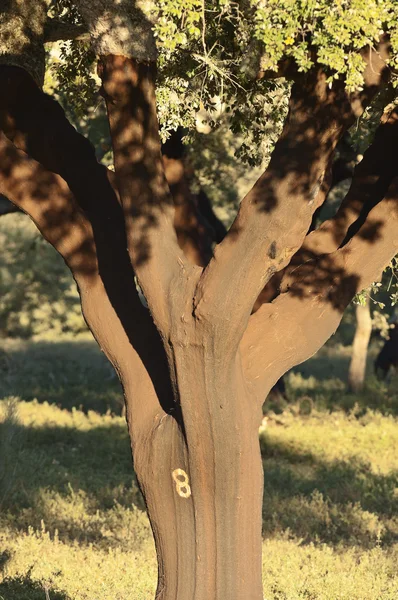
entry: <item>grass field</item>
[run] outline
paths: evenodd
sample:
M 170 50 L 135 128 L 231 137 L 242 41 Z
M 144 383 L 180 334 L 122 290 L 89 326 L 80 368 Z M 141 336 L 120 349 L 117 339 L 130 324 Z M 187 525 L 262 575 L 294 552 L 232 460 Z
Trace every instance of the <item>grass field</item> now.
M 156 558 L 148 522 L 132 470 L 127 432 L 122 416 L 120 387 L 102 355 L 88 336 L 75 339 L 27 341 L 5 340 L 0 351 L 0 578 L 0 600 L 152 600 L 156 584 Z M 350 355 L 347 350 L 325 349 L 287 378 L 291 402 L 269 401 L 260 435 L 265 477 L 263 520 L 263 563 L 264 599 L 274 600 L 398 600 L 398 381 L 383 386 L 370 377 L 365 391 L 359 398 L 345 392 L 344 379 Z

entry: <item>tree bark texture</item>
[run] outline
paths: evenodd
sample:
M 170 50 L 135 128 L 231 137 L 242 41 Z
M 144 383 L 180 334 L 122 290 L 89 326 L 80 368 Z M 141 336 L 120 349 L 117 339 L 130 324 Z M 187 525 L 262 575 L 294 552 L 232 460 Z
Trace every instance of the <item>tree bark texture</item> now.
M 181 165 L 162 159 L 155 104 L 155 64 L 109 53 L 100 58 L 99 71 L 107 107 L 115 161 L 115 174 L 97 163 L 93 146 L 70 125 L 57 102 L 43 94 L 28 72 L 15 66 L 0 66 L 0 191 L 32 218 L 45 238 L 57 249 L 74 275 L 80 294 L 83 312 L 91 331 L 119 375 L 125 394 L 127 418 L 136 473 L 145 499 L 155 538 L 159 567 L 157 600 L 261 600 L 261 513 L 263 478 L 258 436 L 262 402 L 272 385 L 287 370 L 315 352 L 335 330 L 352 295 L 369 285 L 398 250 L 398 178 L 393 176 L 381 200 L 369 210 L 362 226 L 346 243 L 318 256 L 309 270 L 304 262 L 294 269 L 288 289 L 252 315 L 253 304 L 261 288 L 275 272 L 284 268 L 305 239 L 334 147 L 356 113 L 344 90 L 329 92 L 321 70 L 307 75 L 293 87 L 289 117 L 268 169 L 244 201 L 236 221 L 208 263 L 198 266 L 180 249 L 174 227 L 173 185 L 168 168 L 177 173 Z M 137 278 L 150 310 L 142 305 L 135 283 Z M 181 176 L 175 182 L 184 189 Z
M 372 329 L 372 320 L 370 312 L 370 307 L 369 298 L 364 305 L 357 305 L 355 310 L 356 316 L 356 329 L 352 349 L 352 355 L 348 375 L 348 386 L 351 392 L 358 393 L 363 389 L 366 371 L 366 364 L 368 348 L 370 338 Z

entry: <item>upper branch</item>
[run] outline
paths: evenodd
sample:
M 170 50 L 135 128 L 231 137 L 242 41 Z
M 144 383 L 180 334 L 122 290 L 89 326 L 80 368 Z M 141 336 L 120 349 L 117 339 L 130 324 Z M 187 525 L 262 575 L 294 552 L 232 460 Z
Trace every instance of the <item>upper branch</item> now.
M 326 172 L 336 145 L 343 133 L 378 89 L 385 67 L 386 50 L 383 58 L 378 54 L 372 57 L 372 67 L 368 78 L 369 84 L 362 96 L 347 96 L 342 82 L 337 82 L 332 90 L 328 88 L 325 74 L 319 70 L 308 73 L 293 84 L 288 115 L 281 137 L 277 143 L 268 168 L 242 202 L 236 219 L 224 241 L 216 248 L 214 257 L 200 279 L 195 300 L 195 314 L 205 316 L 214 311 L 221 318 L 233 313 L 236 330 L 235 339 L 238 344 L 244 331 L 254 303 L 261 290 L 275 272 L 282 269 L 301 245 L 308 231 L 318 200 L 322 201 L 325 195 L 320 194 Z M 211 298 L 217 298 L 217 302 L 211 302 Z
M 397 171 L 396 157 L 398 152 L 398 109 L 396 108 L 383 115 L 380 125 L 376 131 L 373 142 L 366 151 L 362 160 L 355 168 L 350 188 L 335 216 L 325 222 L 316 230 L 312 232 L 306 237 L 302 246 L 292 259 L 284 274 L 280 288 L 282 292 L 288 289 L 295 270 L 302 264 L 318 259 L 321 255 L 333 252 L 350 239 L 360 228 L 364 223 L 370 210 L 383 199 Z
M 166 142 L 162 144 L 162 156 L 166 179 L 173 199 L 174 209 L 174 225 L 179 246 L 183 251 L 185 255 L 192 263 L 203 267 L 207 265 L 212 255 L 212 243 L 216 234 L 213 228 L 214 220 L 208 219 L 212 216 L 216 219 L 206 195 L 201 190 L 197 196 L 191 192 L 189 178 L 189 169 L 186 168 L 185 151 L 182 128 L 178 128 L 170 136 Z M 204 197 L 207 201 L 208 211 L 203 211 Z
M 155 67 L 153 63 L 144 64 L 122 56 L 109 55 L 100 59 L 99 71 L 103 84 L 103 94 L 106 101 L 114 154 L 116 179 L 124 212 L 129 253 L 141 286 L 158 327 L 166 335 L 170 328 L 169 302 L 171 291 L 178 286 L 181 298 L 187 282 L 199 270 L 188 262 L 178 245 L 173 223 L 174 209 L 162 162 L 155 94 Z
M 94 212 L 83 210 L 66 183 L 60 176 L 50 171 L 18 149 L 0 133 L 0 191 L 5 193 L 17 206 L 31 217 L 43 235 L 61 255 L 70 269 L 78 285 L 84 316 L 94 336 L 120 376 L 127 394 L 132 400 L 129 417 L 133 433 L 145 422 L 149 428 L 154 425 L 153 416 L 176 410 L 169 381 L 165 353 L 158 333 L 148 312 L 141 303 L 134 282 L 134 273 L 127 253 L 123 219 L 119 205 L 110 197 L 107 207 L 101 202 Z
M 271 304 L 265 304 L 251 318 L 241 345 L 242 354 L 246 375 L 251 382 L 258 401 L 262 402 L 267 390 L 284 372 L 312 356 L 336 330 L 345 308 L 355 294 L 368 286 L 376 279 L 398 250 L 398 178 L 395 177 L 388 189 L 385 198 L 373 208 L 357 234 L 343 247 L 330 254 L 324 255 L 309 266 L 305 264 L 295 270 L 289 291 L 280 295 Z
M 46 170 L 38 163 L 19 150 L 7 140 L 4 134 L 0 132 L 0 181 L 1 191 L 20 209 L 29 214 L 40 230 L 43 235 L 59 252 L 67 263 L 76 279 L 79 283 L 81 277 L 90 277 L 97 272 L 96 256 L 91 227 L 83 212 L 79 210 L 65 181 L 57 175 Z
M 15 67 L 0 66 L 0 128 L 15 145 L 4 146 L 1 168 L 6 169 L 3 175 L 15 175 L 3 183 L 3 192 L 33 218 L 44 235 L 62 255 L 70 267 L 79 287 L 84 315 L 100 345 L 123 378 L 124 387 L 134 386 L 134 380 L 146 385 L 142 398 L 149 398 L 142 414 L 148 416 L 150 412 L 175 410 L 164 351 L 159 335 L 149 313 L 142 305 L 135 284 L 135 276 L 128 252 L 124 216 L 112 183 L 113 174 L 97 162 L 93 146 L 71 126 L 57 102 L 42 92 L 25 70 Z M 26 191 L 22 202 L 15 192 L 20 189 Z M 32 158 L 18 152 L 16 146 L 26 151 Z

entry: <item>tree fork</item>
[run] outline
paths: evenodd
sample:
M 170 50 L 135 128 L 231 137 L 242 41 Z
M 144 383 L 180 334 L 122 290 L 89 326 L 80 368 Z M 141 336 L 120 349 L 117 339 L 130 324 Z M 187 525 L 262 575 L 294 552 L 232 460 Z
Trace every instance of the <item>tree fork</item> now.
M 224 298 L 224 305 L 219 304 L 219 315 L 221 319 L 230 311 L 241 316 L 235 319 L 236 338 L 241 339 L 254 304 L 261 290 L 276 272 L 284 268 L 301 245 L 310 227 L 313 213 L 323 199 L 323 194 L 319 194 L 334 150 L 339 140 L 353 121 L 357 110 L 359 115 L 363 109 L 361 100 L 347 96 L 343 85 L 338 83 L 331 91 L 328 86 L 325 73 L 320 69 L 315 69 L 296 81 L 292 88 L 288 114 L 283 131 L 274 149 L 267 169 L 242 201 L 237 216 L 226 237 L 215 250 L 214 258 L 210 262 L 199 282 L 195 299 L 195 310 L 199 314 L 203 307 L 202 301 L 209 303 L 209 296 Z M 375 84 L 371 90 L 367 89 L 363 99 L 364 103 L 378 89 Z M 246 292 L 244 301 L 237 292 L 241 285 Z M 382 68 L 379 64 L 378 74 L 379 78 Z M 246 311 L 240 310 L 244 302 Z
M 253 394 L 257 396 L 259 404 L 263 401 L 263 388 L 273 384 L 279 375 L 313 355 L 335 331 L 346 307 L 354 295 L 370 285 L 380 274 L 396 254 L 398 246 L 397 228 L 398 216 L 398 177 L 394 177 L 383 199 L 369 213 L 365 222 L 360 229 L 346 245 L 329 254 L 320 256 L 315 263 L 304 263 L 294 273 L 294 278 L 289 290 L 279 295 L 272 303 L 264 304 L 250 319 L 249 325 L 241 342 L 241 348 L 246 377 L 251 383 Z M 286 339 L 278 334 L 281 330 L 290 332 Z M 262 334 L 267 327 L 268 335 L 264 340 Z

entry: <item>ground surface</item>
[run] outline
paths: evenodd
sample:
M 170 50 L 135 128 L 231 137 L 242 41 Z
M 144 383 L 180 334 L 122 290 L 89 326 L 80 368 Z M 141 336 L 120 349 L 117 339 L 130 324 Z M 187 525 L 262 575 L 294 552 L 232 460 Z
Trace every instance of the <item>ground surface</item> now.
M 3 341 L 0 352 L 0 448 L 0 600 L 148 600 L 154 597 L 156 581 L 156 561 L 150 530 L 131 467 L 128 437 L 122 416 L 120 387 L 95 344 L 86 336 L 75 340 Z M 272 399 L 267 405 L 267 413 L 260 434 L 265 476 L 263 543 L 264 596 L 265 600 L 397 600 L 398 593 L 398 381 L 393 378 L 389 385 L 380 385 L 371 377 L 361 398 L 346 393 L 340 377 L 345 377 L 348 361 L 347 350 L 325 350 L 287 378 L 291 402 Z

